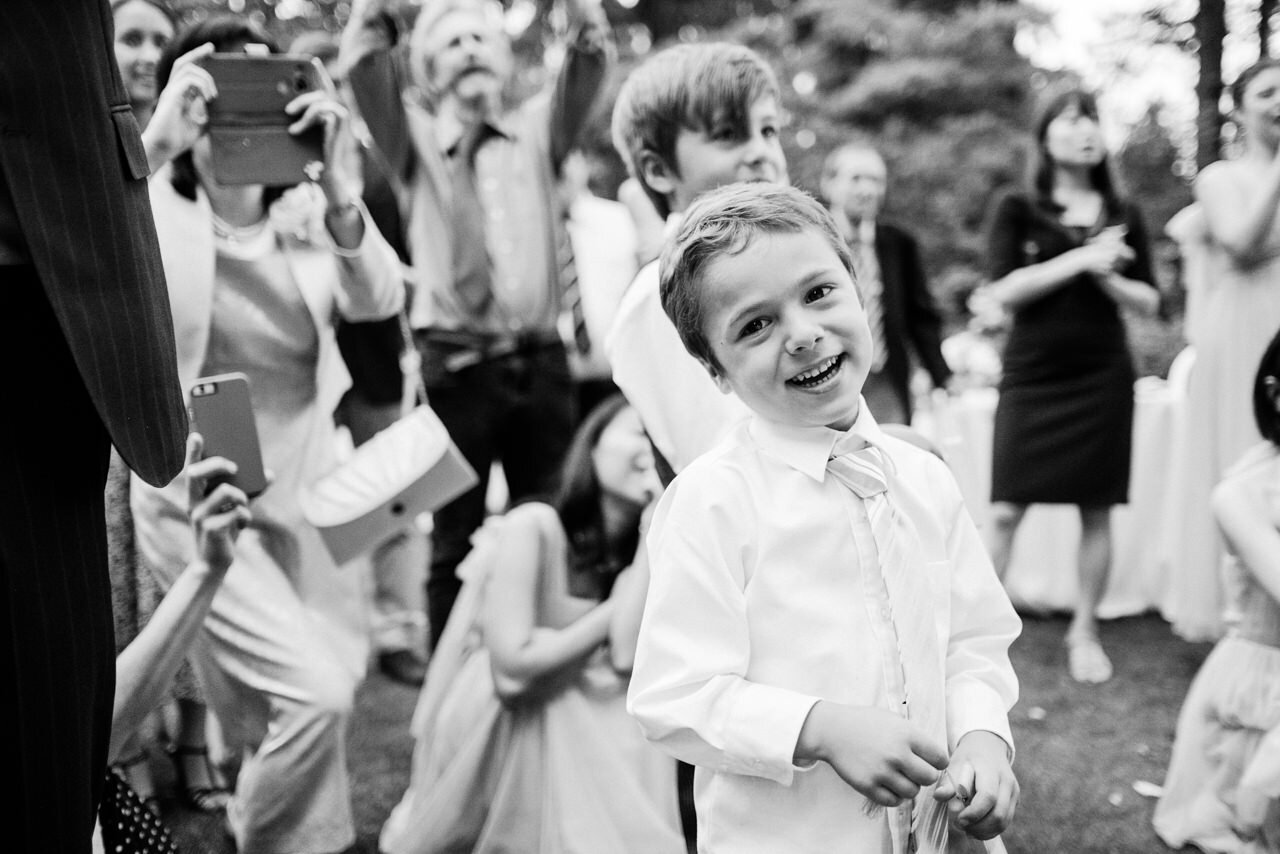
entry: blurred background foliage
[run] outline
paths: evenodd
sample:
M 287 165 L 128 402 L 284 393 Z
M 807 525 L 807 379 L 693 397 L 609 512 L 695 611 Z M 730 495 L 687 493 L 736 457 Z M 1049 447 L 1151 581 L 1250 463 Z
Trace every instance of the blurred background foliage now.
M 608 116 L 613 94 L 629 69 L 656 50 L 675 41 L 728 40 L 746 43 L 764 55 L 778 73 L 786 116 L 784 143 L 794 183 L 817 193 L 823 159 L 831 149 L 855 136 L 869 140 L 883 152 L 891 173 L 887 215 L 912 227 L 922 244 L 932 284 L 953 328 L 965 323 L 964 296 L 984 279 L 984 223 L 991 198 L 1003 188 L 1024 181 L 1032 113 L 1039 95 L 1072 79 L 1070 73 L 1036 68 L 1028 57 L 1027 42 L 1051 23 L 1044 11 L 1010 0 L 602 0 L 619 49 L 619 67 L 582 146 L 595 157 L 594 190 L 611 197 L 625 175 L 608 139 Z M 1189 185 L 1195 157 L 1155 103 L 1126 133 L 1113 162 L 1125 187 L 1145 208 L 1169 304 L 1164 319 L 1132 323 L 1142 373 L 1162 373 L 1181 343 L 1177 252 L 1162 235 L 1167 219 L 1191 201 Z M 339 32 L 351 10 L 348 0 L 171 0 L 181 16 L 191 21 L 225 9 L 257 18 L 287 45 L 295 35 L 312 30 Z M 564 23 L 553 0 L 503 0 L 520 68 L 513 85 L 517 96 L 540 87 L 554 71 L 562 53 L 554 46 Z M 1205 52 L 1197 32 L 1218 32 L 1203 17 L 1218 7 L 1208 1 L 1187 11 L 1151 10 L 1130 16 L 1134 39 L 1161 39 L 1191 54 Z M 412 20 L 417 4 L 406 0 L 395 7 L 402 20 Z M 1201 134 L 1201 163 L 1217 157 L 1216 148 L 1206 156 Z

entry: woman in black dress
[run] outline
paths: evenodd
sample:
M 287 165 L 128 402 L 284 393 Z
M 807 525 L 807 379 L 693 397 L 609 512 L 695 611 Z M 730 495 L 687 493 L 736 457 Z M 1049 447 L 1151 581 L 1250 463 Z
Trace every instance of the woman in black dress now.
M 998 200 L 989 226 L 990 293 L 1013 315 L 1007 342 L 994 429 L 992 559 L 1003 578 L 1014 536 L 1029 503 L 1065 503 L 1079 506 L 1082 530 L 1078 561 L 1079 589 L 1074 616 L 1066 637 L 1071 675 L 1079 682 L 1103 682 L 1111 677 L 1111 665 L 1098 640 L 1095 612 L 1107 584 L 1111 549 L 1110 508 L 1128 500 L 1134 373 L 1120 307 L 1153 314 L 1160 300 L 1151 272 L 1145 228 L 1138 208 L 1119 196 L 1110 174 L 1093 95 L 1071 88 L 1049 99 L 1037 120 L 1033 180 L 1029 192 L 1012 192 Z

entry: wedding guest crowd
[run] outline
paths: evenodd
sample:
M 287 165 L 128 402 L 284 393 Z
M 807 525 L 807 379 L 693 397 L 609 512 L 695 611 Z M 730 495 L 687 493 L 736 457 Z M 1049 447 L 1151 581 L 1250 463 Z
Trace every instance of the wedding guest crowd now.
M 165 730 L 181 803 L 216 815 L 244 854 L 325 854 L 357 844 L 347 744 L 356 691 L 372 658 L 385 675 L 420 690 L 408 786 L 378 834 L 383 852 L 660 852 L 746 850 L 956 851 L 968 840 L 996 852 L 1019 806 L 1009 714 L 1019 689 L 1007 652 L 1021 628 L 1004 586 L 1016 537 L 1032 504 L 1074 506 L 1081 530 L 1063 664 L 1080 690 L 1103 691 L 1114 670 L 1100 639 L 1098 609 L 1112 572 L 1112 509 L 1129 501 L 1137 379 L 1125 315 L 1156 315 L 1161 300 L 1142 208 L 1114 176 L 1096 94 L 1074 84 L 1046 90 L 1032 130 L 1027 185 L 995 193 L 987 213 L 986 274 L 970 301 L 1005 317 L 995 388 L 989 526 L 973 522 L 950 453 L 930 435 L 917 400 L 958 400 L 974 388 L 967 367 L 947 362 L 941 310 L 915 235 L 887 215 L 892 151 L 859 136 L 834 143 L 813 193 L 790 186 L 779 78 L 757 51 L 727 42 L 676 44 L 638 63 L 606 104 L 615 50 L 598 0 L 556 0 L 547 86 L 518 100 L 512 38 L 497 0 L 354 0 L 341 34 L 304 33 L 287 50 L 322 67 L 279 117 L 286 134 L 319 140 L 307 168 L 249 181 L 227 175 L 209 120 L 221 95 L 210 57 L 282 55 L 280 44 L 252 13 L 181 16 L 163 0 L 8 0 L 0 6 L 0 289 L 19 313 L 2 348 L 15 370 L 11 394 L 39 417 L 0 418 L 0 559 L 11 637 L 3 658 L 18 717 L 10 748 L 20 792 L 6 814 L 18 850 L 174 852 L 147 750 L 156 706 L 177 700 Z M 1261 59 L 1230 87 L 1240 151 L 1196 176 L 1196 204 L 1171 225 L 1196 274 L 1187 334 L 1194 351 L 1176 471 L 1179 553 L 1167 616 L 1180 636 L 1220 640 L 1188 691 L 1154 828 L 1164 842 L 1226 852 L 1275 851 L 1280 843 L 1280 686 L 1275 671 L 1280 435 L 1280 61 Z M 433 408 L 478 483 L 425 516 L 341 567 L 301 508 L 304 491 L 416 404 Z M 238 465 L 205 450 L 182 416 L 201 377 L 245 374 L 269 485 L 252 496 L 230 483 Z M 614 194 L 596 188 L 584 134 L 604 116 L 628 178 Z M 69 65 L 25 37 L 55 31 L 79 60 Z M 77 429 L 68 445 L 49 420 Z

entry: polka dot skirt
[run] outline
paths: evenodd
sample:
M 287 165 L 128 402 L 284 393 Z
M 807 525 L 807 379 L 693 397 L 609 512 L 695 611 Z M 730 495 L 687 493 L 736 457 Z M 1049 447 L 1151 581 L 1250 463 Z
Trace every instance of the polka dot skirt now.
M 116 771 L 108 769 L 102 802 L 99 812 L 99 821 L 106 854 L 178 854 L 178 850 L 169 831 L 158 816 L 149 809 L 140 797 Z

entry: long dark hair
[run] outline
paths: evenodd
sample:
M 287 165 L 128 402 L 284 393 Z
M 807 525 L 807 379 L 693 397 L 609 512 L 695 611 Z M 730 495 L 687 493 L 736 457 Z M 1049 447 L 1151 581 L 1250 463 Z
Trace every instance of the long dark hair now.
M 179 31 L 163 51 L 157 65 L 156 73 L 158 88 L 162 91 L 169 81 L 175 61 L 188 52 L 205 43 L 213 44 L 215 52 L 228 52 L 238 50 L 246 44 L 262 44 L 272 53 L 281 53 L 279 43 L 251 18 L 219 13 Z M 195 200 L 198 177 L 191 152 L 187 151 L 171 161 L 171 184 L 178 193 L 187 199 Z M 263 204 L 268 207 L 282 195 L 287 187 L 267 187 L 264 191 Z
M 615 394 L 602 401 L 589 413 L 578 428 L 562 465 L 558 489 L 552 502 L 566 531 L 569 547 L 569 567 L 571 576 L 575 574 L 595 575 L 601 581 L 597 592 L 601 599 L 606 597 L 618 572 L 629 564 L 635 553 L 639 540 L 639 513 L 641 508 L 637 508 L 637 526 L 628 527 L 619 542 L 610 543 L 606 535 L 601 510 L 601 488 L 596 473 L 592 455 L 605 429 L 628 404 L 622 394 Z
M 1046 141 L 1048 127 L 1059 115 L 1072 106 L 1076 106 L 1082 114 L 1094 120 L 1100 120 L 1096 97 L 1090 92 L 1082 88 L 1073 86 L 1056 91 L 1041 104 L 1034 126 L 1036 149 L 1032 161 L 1031 181 L 1033 192 L 1042 204 L 1054 210 L 1061 208 L 1053 199 L 1056 163 L 1048 151 Z M 1119 191 L 1113 178 L 1109 163 L 1109 156 L 1104 152 L 1102 160 L 1089 171 L 1090 185 L 1102 196 L 1105 211 L 1109 216 L 1119 213 L 1122 205 Z
M 1280 330 L 1279 328 L 1261 357 L 1253 388 L 1252 401 L 1254 417 L 1258 428 L 1263 437 L 1274 444 L 1280 445 L 1280 415 L 1266 387 L 1266 379 L 1270 377 L 1280 383 Z

